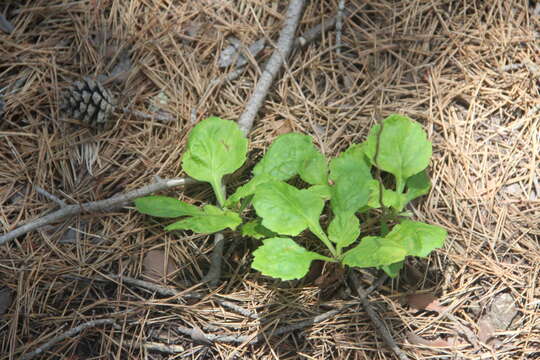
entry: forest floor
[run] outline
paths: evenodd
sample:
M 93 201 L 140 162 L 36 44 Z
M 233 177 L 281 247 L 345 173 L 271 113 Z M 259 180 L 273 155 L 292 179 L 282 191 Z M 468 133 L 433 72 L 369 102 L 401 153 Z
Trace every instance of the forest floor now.
M 540 357 L 540 46 L 540 15 L 533 2 L 522 0 L 471 1 L 467 0 L 347 0 L 340 46 L 333 27 L 305 46 L 296 48 L 271 88 L 249 136 L 251 159 L 258 158 L 277 135 L 293 131 L 311 135 L 322 152 L 332 157 L 352 143 L 363 141 L 372 124 L 392 113 L 404 114 L 421 123 L 433 142 L 432 191 L 409 207 L 415 220 L 441 225 L 450 233 L 445 245 L 426 259 L 410 259 L 398 278 L 386 281 L 368 297 L 402 351 L 412 359 L 531 359 Z M 2 234 L 58 209 L 50 193 L 68 205 L 104 199 L 153 183 L 155 177 L 168 178 L 183 176 L 180 161 L 189 131 L 196 122 L 211 115 L 235 121 L 241 114 L 283 25 L 287 1 L 212 1 L 28 0 L 0 5 L 0 11 L 14 27 L 10 34 L 0 32 L 0 81 L 5 107 L 0 124 L 0 224 Z M 347 284 L 331 277 L 334 269 L 314 266 L 313 275 L 301 281 L 276 282 L 249 268 L 256 242 L 226 234 L 223 270 L 218 287 L 211 289 L 200 283 L 209 266 L 214 237 L 164 231 L 162 223 L 140 214 L 130 205 L 119 209 L 68 217 L 0 245 L 0 359 L 19 359 L 55 337 L 88 321 L 103 320 L 56 342 L 36 359 L 393 359 L 395 355 L 383 343 L 358 299 L 351 295 Z M 86 76 L 101 79 L 119 102 L 109 129 L 96 133 L 65 118 L 59 108 L 63 92 L 72 82 Z M 265 49 L 249 57 L 242 73 L 232 81 L 212 82 L 235 70 L 235 64 L 220 68 L 220 60 L 231 43 L 247 45 L 266 38 Z M 168 288 L 178 291 L 167 296 L 126 281 L 122 277 L 153 281 L 148 273 L 149 253 L 169 262 Z M 297 35 L 336 17 L 339 1 L 315 0 L 305 6 Z M 193 203 L 214 202 L 210 188 L 202 184 L 160 192 Z M 272 337 L 274 329 L 346 307 L 343 311 L 325 321 Z M 205 342 L 215 335 L 265 335 L 256 343 Z M 258 316 L 255 320 L 230 309 L 224 301 L 231 302 Z M 247 180 L 248 170 L 228 180 L 231 188 Z M 365 270 L 361 279 L 367 287 L 375 277 Z M 193 339 L 177 331 L 179 327 L 195 330 Z M 97 156 L 93 160 L 81 148 Z

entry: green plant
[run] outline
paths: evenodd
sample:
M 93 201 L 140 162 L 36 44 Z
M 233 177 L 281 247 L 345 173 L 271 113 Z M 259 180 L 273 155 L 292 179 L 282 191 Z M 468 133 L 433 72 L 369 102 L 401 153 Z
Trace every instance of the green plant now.
M 373 127 L 364 143 L 350 145 L 348 149 L 329 161 L 316 149 L 310 136 L 294 133 L 280 135 L 272 144 L 264 156 L 253 169 L 253 177 L 227 198 L 222 187 L 222 177 L 239 169 L 246 160 L 248 142 L 234 122 L 213 117 L 200 122 L 189 135 L 187 149 L 182 160 L 183 170 L 193 178 L 210 183 L 216 195 L 220 207 L 205 205 L 202 209 L 173 198 L 158 196 L 143 197 L 135 200 L 136 207 L 142 213 L 160 217 L 184 218 L 167 226 L 166 230 L 190 230 L 200 233 L 213 233 L 229 228 L 235 231 L 239 225 L 243 235 L 261 239 L 263 244 L 254 252 L 253 268 L 267 275 L 284 280 L 301 278 L 308 272 L 311 261 L 319 259 L 354 267 L 379 267 L 392 277 L 397 276 L 406 256 L 426 257 L 433 250 L 442 246 L 447 234 L 443 228 L 410 220 L 408 213 L 403 211 L 408 202 L 427 193 L 431 185 L 426 170 L 432 154 L 432 146 L 420 125 L 402 115 L 391 115 L 380 124 Z M 307 250 L 292 239 L 308 229 L 326 246 L 328 253 L 322 254 Z M 360 215 L 369 222 L 374 219 L 380 223 L 380 234 L 365 236 L 357 243 L 361 233 Z M 332 215 L 325 231 L 320 221 L 327 202 Z M 241 216 L 251 204 L 258 217 L 253 220 L 244 222 Z M 393 189 L 385 187 L 380 173 L 393 175 Z M 298 176 L 306 185 L 301 188 L 291 185 L 288 181 Z M 372 168 L 377 168 L 374 178 Z

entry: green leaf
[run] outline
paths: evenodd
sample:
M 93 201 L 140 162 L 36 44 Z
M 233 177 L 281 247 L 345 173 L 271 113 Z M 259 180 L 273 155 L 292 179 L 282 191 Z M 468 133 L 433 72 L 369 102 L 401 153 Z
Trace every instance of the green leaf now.
M 238 214 L 229 210 L 224 210 L 212 205 L 206 205 L 203 209 L 203 213 L 175 222 L 167 226 L 165 230 L 169 231 L 174 230 L 191 230 L 197 233 L 203 233 L 208 234 L 217 232 L 227 228 L 235 230 L 237 226 L 241 224 L 242 220 Z
M 308 183 L 312 185 L 328 185 L 328 166 L 325 157 L 313 146 L 306 155 L 303 161 L 300 165 L 298 171 L 301 179 Z
M 406 195 L 392 190 L 387 189 L 383 187 L 383 202 L 384 206 L 393 208 L 398 212 L 402 211 L 407 201 Z M 375 180 L 372 186 L 373 191 L 370 195 L 370 198 L 368 204 L 369 207 L 374 209 L 376 208 L 380 208 L 380 189 L 379 182 Z
M 379 237 L 369 236 L 363 238 L 358 246 L 351 249 L 344 254 L 343 260 L 343 264 L 353 267 L 377 267 L 392 264 L 403 260 L 407 254 L 407 251 L 399 241 L 394 241 Z
M 277 180 L 288 180 L 299 173 L 300 168 L 303 168 L 304 174 L 310 178 L 315 167 L 320 166 L 315 158 L 313 165 L 308 166 L 310 162 L 309 160 L 316 156 L 313 154 L 318 152 L 312 142 L 312 137 L 296 133 L 289 133 L 278 136 L 259 163 L 254 167 L 253 172 L 254 176 L 265 174 L 270 176 Z
M 136 207 L 139 212 L 157 217 L 172 218 L 191 215 L 191 216 L 201 214 L 202 212 L 198 207 L 181 201 L 172 197 L 160 196 L 148 196 L 135 199 L 134 202 Z
M 237 188 L 235 192 L 227 199 L 226 204 L 227 206 L 231 206 L 236 203 L 243 198 L 250 196 L 254 194 L 257 187 L 262 184 L 266 182 L 274 180 L 272 177 L 266 174 L 262 174 L 255 176 L 249 181 L 245 184 Z
M 214 117 L 210 117 L 202 121 L 193 128 L 189 135 L 187 146 L 187 150 L 182 159 L 182 167 L 188 175 L 198 180 L 209 182 L 212 186 L 221 206 L 225 201 L 223 192 L 221 188 L 221 180 L 224 175 L 232 173 L 242 166 L 245 161 L 247 152 L 248 144 L 247 140 L 235 122 Z
M 377 125 L 372 128 L 365 144 L 365 151 L 372 164 L 378 167 L 382 170 L 393 174 L 396 178 L 396 191 L 402 192 L 405 185 L 405 180 L 423 170 L 428 166 L 432 153 L 432 146 L 420 124 L 412 121 L 409 117 L 394 114 L 386 118 L 383 122 L 383 130 L 379 137 L 381 125 Z M 375 155 L 377 148 L 377 142 L 380 137 L 379 152 L 377 158 L 377 164 L 375 164 Z
M 447 231 L 441 227 L 413 221 L 406 220 L 394 227 L 391 232 L 387 234 L 386 239 L 400 243 L 407 251 L 407 255 L 423 257 L 427 257 L 434 249 L 442 247 L 447 236 Z
M 325 202 L 317 195 L 308 190 L 300 190 L 284 182 L 278 181 L 271 181 L 259 185 L 253 199 L 253 204 L 258 216 L 262 218 L 262 225 L 276 233 L 294 236 L 299 234 L 308 227 L 312 230 L 320 228 L 319 219 Z
M 330 199 L 331 197 L 331 191 L 330 186 L 326 185 L 314 185 L 310 187 L 307 190 L 314 194 L 315 194 L 325 201 Z
M 357 212 L 360 208 L 368 203 L 369 196 L 372 190 L 370 185 L 373 180 L 370 171 L 370 167 L 366 162 L 362 147 L 358 145 L 351 145 L 348 149 L 330 162 L 330 179 L 335 183 L 331 188 L 331 204 L 334 214 Z
M 431 183 L 426 171 L 423 171 L 415 175 L 414 175 L 407 180 L 407 185 L 406 200 L 408 202 L 426 194 L 430 191 Z
M 299 279 L 305 276 L 309 270 L 311 261 L 318 259 L 325 260 L 332 260 L 322 255 L 309 251 L 295 243 L 291 238 L 284 238 L 274 237 L 263 241 L 263 245 L 253 252 L 254 259 L 252 263 L 252 268 L 259 271 L 264 275 L 287 280 Z
M 354 213 L 338 213 L 331 222 L 328 227 L 328 236 L 331 241 L 335 243 L 340 247 L 345 247 L 353 243 L 357 239 L 360 234 L 360 225 L 359 221 L 357 217 Z
M 267 238 L 276 236 L 277 234 L 264 227 L 262 224 L 262 219 L 258 218 L 258 219 L 253 220 L 243 224 L 241 227 L 241 232 L 243 236 L 251 237 L 257 239 Z
M 403 267 L 404 263 L 404 261 L 400 261 L 393 264 L 387 265 L 381 267 L 384 272 L 391 278 L 396 278 Z

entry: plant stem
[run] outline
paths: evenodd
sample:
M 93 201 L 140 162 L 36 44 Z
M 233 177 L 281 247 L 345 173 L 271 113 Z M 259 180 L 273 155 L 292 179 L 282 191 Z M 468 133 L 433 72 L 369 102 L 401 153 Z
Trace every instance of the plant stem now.
M 322 229 L 319 224 L 310 224 L 309 229 L 325 244 L 335 259 L 339 256 L 338 253 L 325 233 Z
M 214 179 L 214 181 L 212 181 L 211 185 L 221 208 L 223 208 L 225 203 L 225 195 L 223 187 L 221 183 L 220 179 Z
M 387 223 L 388 218 L 386 214 L 386 208 L 383 207 L 383 213 L 381 217 L 381 236 L 383 236 L 383 237 L 387 235 L 389 231 L 388 222 Z

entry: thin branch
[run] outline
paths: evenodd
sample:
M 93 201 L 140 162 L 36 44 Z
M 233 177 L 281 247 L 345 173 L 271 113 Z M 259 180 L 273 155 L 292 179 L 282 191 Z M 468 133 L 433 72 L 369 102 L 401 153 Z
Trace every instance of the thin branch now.
M 161 179 L 157 182 L 128 192 L 123 194 L 116 195 L 107 199 L 79 204 L 69 205 L 62 208 L 54 212 L 34 220 L 11 231 L 1 236 L 0 237 L 0 246 L 8 241 L 37 229 L 45 225 L 53 223 L 69 216 L 74 216 L 84 212 L 93 212 L 106 211 L 120 206 L 139 197 L 145 196 L 155 192 L 179 186 L 184 186 L 190 184 L 196 183 L 196 181 L 190 178 L 178 178 L 174 179 Z
M 51 348 L 54 345 L 83 331 L 88 328 L 106 324 L 115 324 L 115 321 L 112 319 L 101 319 L 89 321 L 67 331 L 62 334 L 55 337 L 43 344 L 33 351 L 24 355 L 19 359 L 24 360 L 29 360 Z
M 371 304 L 368 299 L 368 294 L 361 284 L 361 283 L 354 271 L 351 271 L 349 276 L 358 294 L 363 306 L 375 327 L 379 334 L 382 338 L 384 342 L 394 353 L 400 360 L 407 360 L 408 358 L 401 350 L 397 345 L 388 329 L 385 324 L 373 308 Z
M 236 80 L 244 73 L 246 68 L 250 64 L 246 64 L 235 69 L 224 75 L 219 76 L 212 79 L 198 103 L 192 110 L 191 115 L 191 122 L 195 124 L 197 117 L 197 112 L 201 104 L 203 104 L 214 90 L 220 85 Z M 334 16 L 326 21 L 311 28 L 294 40 L 293 49 L 300 48 L 305 46 L 319 38 L 321 34 L 334 28 L 336 24 L 336 20 L 337 16 Z M 149 117 L 151 115 L 145 115 Z
M 300 36 L 296 38 L 294 44 L 295 48 L 298 47 L 302 47 L 312 42 L 317 39 L 325 32 L 330 30 L 336 26 L 337 19 L 337 15 L 326 21 L 311 28 L 304 33 Z
M 221 276 L 221 269 L 223 253 L 224 245 L 225 241 L 224 236 L 221 232 L 214 235 L 214 248 L 211 255 L 211 259 L 210 268 L 208 272 L 205 276 L 202 281 L 207 283 L 209 287 L 215 287 L 218 283 Z
M 345 2 L 344 0 L 339 0 L 338 6 L 338 10 L 336 18 L 336 51 L 339 60 L 339 58 L 341 54 L 342 38 L 343 15 L 344 12 Z
M 245 110 L 238 120 L 238 124 L 246 136 L 250 131 L 253 125 L 254 120 L 266 97 L 275 77 L 289 55 L 291 51 L 297 26 L 301 16 L 304 4 L 304 0 L 291 0 L 286 13 L 285 24 L 280 33 L 276 48 L 269 60 L 246 106 Z
M 50 200 L 54 202 L 61 207 L 61 208 L 66 206 L 66 203 L 62 200 L 54 195 L 50 193 L 46 190 L 36 185 L 33 185 L 33 186 L 37 192 L 45 197 Z
M 150 342 L 148 341 L 140 342 L 133 340 L 129 341 L 124 341 L 124 344 L 129 345 L 136 347 L 141 347 L 148 351 L 156 351 L 168 354 L 175 354 L 184 352 L 186 350 L 182 345 L 167 344 L 156 342 Z
M 191 292 L 179 291 L 173 288 L 161 286 L 153 283 L 126 276 L 122 276 L 111 274 L 107 274 L 107 277 L 135 286 L 153 291 L 163 296 L 168 296 L 180 298 L 185 298 L 202 299 L 204 296 Z M 259 320 L 259 315 L 252 312 L 240 306 L 228 301 L 216 299 L 214 301 L 224 307 L 248 318 L 255 320 Z

